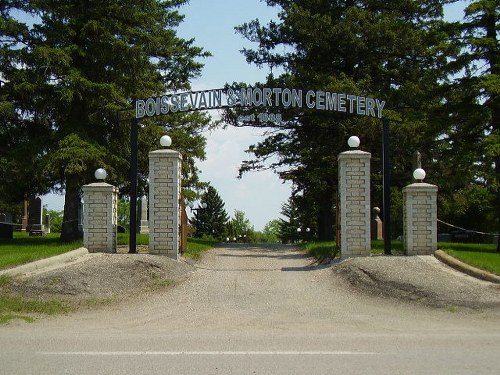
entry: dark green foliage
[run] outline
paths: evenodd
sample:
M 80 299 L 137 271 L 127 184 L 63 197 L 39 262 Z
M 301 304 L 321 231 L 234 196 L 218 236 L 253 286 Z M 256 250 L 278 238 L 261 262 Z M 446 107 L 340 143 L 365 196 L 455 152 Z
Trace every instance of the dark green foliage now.
M 226 224 L 228 220 L 227 214 L 224 208 L 224 203 L 215 188 L 209 185 L 206 191 L 201 198 L 201 206 L 194 209 L 194 216 L 190 221 L 195 229 L 194 238 L 201 238 L 205 236 L 210 236 L 219 240 L 225 237 L 226 229 Z M 206 207 L 201 207 L 206 205 Z
M 65 189 L 64 223 L 61 236 L 64 241 L 73 241 L 78 235 L 77 216 L 81 185 L 94 181 L 93 172 L 100 166 L 107 170 L 110 182 L 120 187 L 122 194 L 128 191 L 130 147 L 130 119 L 132 115 L 132 99 L 157 95 L 170 90 L 189 89 L 189 80 L 198 75 L 202 66 L 196 59 L 208 55 L 202 49 L 194 46 L 193 41 L 179 38 L 175 30 L 184 17 L 176 11 L 186 0 L 166 1 L 151 0 L 141 1 L 67 1 L 45 0 L 30 2 L 9 0 L 1 2 L 0 45 L 0 70 L 6 83 L 2 87 L 0 102 L 1 139 L 0 170 L 3 176 L 12 171 L 0 184 L 2 200 L 19 201 L 24 194 L 44 193 L 51 189 Z M 195 114 L 187 115 L 174 114 L 161 119 L 145 121 L 139 135 L 139 170 L 143 189 L 147 174 L 147 155 L 150 150 L 159 148 L 158 138 L 166 132 L 171 133 L 175 146 L 184 156 L 183 174 L 186 179 L 185 187 L 195 187 L 198 183 L 193 158 L 204 158 L 204 139 L 198 133 L 210 121 L 207 116 Z M 15 19 L 23 14 L 30 22 Z
M 388 101 L 385 116 L 392 119 L 393 159 L 393 185 L 400 188 L 411 181 L 412 153 L 417 150 L 428 151 L 441 130 L 433 127 L 430 112 L 440 105 L 442 97 L 439 82 L 446 78 L 445 64 L 449 53 L 458 49 L 448 41 L 452 31 L 442 20 L 442 1 L 416 1 L 401 0 L 387 3 L 379 1 L 277 0 L 266 3 L 282 8 L 279 21 L 262 26 L 257 19 L 236 28 L 244 37 L 259 44 L 256 49 L 243 51 L 249 63 L 281 67 L 285 72 L 277 77 L 270 75 L 265 85 L 271 87 L 298 87 L 371 96 Z M 281 109 L 285 123 L 278 125 L 264 124 L 273 127 L 264 141 L 249 147 L 254 159 L 243 163 L 241 172 L 268 167 L 275 169 L 283 179 L 292 181 L 294 185 L 293 198 L 321 240 L 331 240 L 334 236 L 334 210 L 337 187 L 337 154 L 347 150 L 346 141 L 351 134 L 361 137 L 362 149 L 372 153 L 373 205 L 381 206 L 381 125 L 380 120 L 305 109 Z M 425 153 L 424 161 L 432 160 L 432 154 Z
M 256 242 L 255 232 L 253 227 L 250 222 L 250 220 L 246 217 L 244 212 L 239 210 L 235 210 L 234 217 L 230 219 L 226 226 L 227 234 L 229 237 L 230 241 L 245 242 Z

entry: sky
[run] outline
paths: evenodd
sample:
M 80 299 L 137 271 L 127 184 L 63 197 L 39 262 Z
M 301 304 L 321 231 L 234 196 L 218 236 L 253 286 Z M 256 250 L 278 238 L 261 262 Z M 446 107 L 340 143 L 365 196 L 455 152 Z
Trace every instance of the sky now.
M 225 83 L 244 82 L 251 84 L 264 81 L 270 70 L 247 64 L 244 57 L 239 51 L 244 47 L 256 47 L 234 31 L 234 27 L 257 18 L 264 24 L 273 19 L 277 19 L 277 9 L 269 7 L 262 0 L 192 0 L 179 11 L 186 16 L 178 31 L 179 36 L 186 39 L 195 38 L 195 45 L 210 51 L 213 56 L 202 60 L 205 65 L 199 78 L 191 82 L 193 90 L 221 88 Z M 218 192 L 225 204 L 226 211 L 233 217 L 235 210 L 243 211 L 256 230 L 262 230 L 269 221 L 279 218 L 282 204 L 286 202 L 291 192 L 291 185 L 282 183 L 276 174 L 271 171 L 253 172 L 245 174 L 241 179 L 237 178 L 239 166 L 243 160 L 249 159 L 250 155 L 245 152 L 249 146 L 262 139 L 262 130 L 257 129 L 230 127 L 204 133 L 207 139 L 206 160 L 197 164 L 201 171 L 200 179 L 210 183 Z M 51 195 L 44 197 L 44 203 L 50 209 L 59 211 L 63 209 L 64 201 L 63 196 Z M 458 19 L 462 17 L 463 2 L 447 7 L 447 19 Z M 174 138 L 172 148 L 176 149 Z M 214 118 L 217 112 L 211 114 Z

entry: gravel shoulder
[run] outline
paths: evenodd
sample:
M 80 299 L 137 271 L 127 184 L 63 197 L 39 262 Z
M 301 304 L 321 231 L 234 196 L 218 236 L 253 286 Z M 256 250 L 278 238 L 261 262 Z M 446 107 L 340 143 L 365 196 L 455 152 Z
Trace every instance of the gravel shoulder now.
M 389 298 L 429 307 L 446 308 L 466 308 L 471 310 L 500 309 L 500 285 L 476 279 L 472 277 L 461 273 L 443 264 L 432 256 L 372 256 L 374 257 L 348 259 L 332 267 L 333 275 L 348 287 L 361 293 L 377 297 Z
M 86 301 L 119 301 L 137 294 L 173 286 L 177 283 L 182 282 L 195 268 L 187 263 L 175 261 L 167 257 L 145 254 L 100 254 L 87 257 L 82 261 L 45 272 L 39 272 L 29 277 L 15 277 L 3 288 L 10 293 L 24 295 L 25 297 L 43 300 L 61 300 L 66 302 L 79 304 Z

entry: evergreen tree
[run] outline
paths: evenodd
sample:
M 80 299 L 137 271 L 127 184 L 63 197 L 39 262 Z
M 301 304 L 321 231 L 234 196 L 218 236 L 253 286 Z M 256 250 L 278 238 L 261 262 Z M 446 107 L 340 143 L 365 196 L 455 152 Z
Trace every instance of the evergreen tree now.
M 244 212 L 239 210 L 235 210 L 234 217 L 230 219 L 227 225 L 227 233 L 230 238 L 236 238 L 236 241 L 249 241 L 252 237 L 253 239 L 254 229 L 251 224 L 250 220 L 246 217 Z
M 268 5 L 281 7 L 280 20 L 263 26 L 257 19 L 236 28 L 244 37 L 259 44 L 256 50 L 243 50 L 248 62 L 282 68 L 285 72 L 277 77 L 270 75 L 265 86 L 284 87 L 297 87 L 365 95 L 386 100 L 387 104 L 385 115 L 393 120 L 392 134 L 394 154 L 393 163 L 393 184 L 400 187 L 411 181 L 411 162 L 413 152 L 434 142 L 438 130 L 431 125 L 430 110 L 441 104 L 440 80 L 444 79 L 446 72 L 441 68 L 446 63 L 449 50 L 453 48 L 448 41 L 448 27 L 442 20 L 442 1 L 434 0 L 420 1 L 400 0 L 389 3 L 377 0 L 354 1 L 308 0 L 266 0 Z M 283 109 L 284 123 L 274 127 L 265 140 L 249 148 L 255 157 L 242 165 L 242 172 L 263 167 L 273 167 L 282 178 L 293 181 L 295 192 L 303 192 L 300 196 L 315 204 L 307 205 L 315 216 L 319 240 L 333 239 L 334 199 L 337 188 L 337 155 L 347 149 L 346 141 L 353 133 L 361 137 L 363 150 L 372 152 L 373 158 L 374 205 L 380 205 L 380 187 L 381 122 L 375 119 L 355 117 L 333 112 Z M 271 165 L 265 165 L 270 156 L 277 156 Z M 425 160 L 432 160 L 432 155 L 425 155 Z
M 498 40 L 498 35 L 500 27 L 500 0 L 476 0 L 465 8 L 465 19 L 462 24 L 463 32 L 463 47 L 462 52 L 455 63 L 457 69 L 463 69 L 464 74 L 456 80 L 455 88 L 460 99 L 459 103 L 460 107 L 473 110 L 465 113 L 461 112 L 457 117 L 459 121 L 469 123 L 469 133 L 473 133 L 479 145 L 475 164 L 480 167 L 480 174 L 475 174 L 473 182 L 477 184 L 483 184 L 494 197 L 491 205 L 494 209 L 494 220 L 490 221 L 493 225 L 486 229 L 500 233 L 500 50 Z M 471 138 L 469 137 L 465 142 L 471 142 Z M 460 153 L 464 149 L 455 151 Z M 500 242 L 498 248 L 500 253 Z
M 194 216 L 190 221 L 196 230 L 194 236 L 197 238 L 201 238 L 205 235 L 212 236 L 215 238 L 222 239 L 225 237 L 226 228 L 226 224 L 229 218 L 224 208 L 224 203 L 215 188 L 209 185 L 206 190 L 201 199 L 201 204 L 199 208 L 195 210 Z
M 19 191 L 23 193 L 46 192 L 48 187 L 64 189 L 65 193 L 64 219 L 61 237 L 63 241 L 72 241 L 78 236 L 77 217 L 81 186 L 93 181 L 93 171 L 99 167 L 105 167 L 112 182 L 120 187 L 123 192 L 128 190 L 130 123 L 128 119 L 133 116 L 132 99 L 158 95 L 164 92 L 189 88 L 189 80 L 199 74 L 202 66 L 196 59 L 207 54 L 200 48 L 193 46 L 193 40 L 184 40 L 178 37 L 175 29 L 184 18 L 175 10 L 187 0 L 166 1 L 152 0 L 69 1 L 47 0 L 32 2 L 6 0 L 1 3 L 2 20 L 0 26 L 0 69 L 6 82 L 2 89 L 0 108 L 2 112 L 2 128 L 13 134 L 6 139 L 12 140 L 16 133 L 30 133 L 14 147 L 14 155 L 0 156 L 1 160 L 13 160 L 24 165 L 26 172 L 15 178 L 21 185 Z M 209 122 L 207 116 L 174 114 L 159 120 L 145 121 L 140 133 L 139 163 L 142 183 L 145 184 L 147 151 L 157 147 L 158 138 L 165 132 L 163 125 L 168 122 L 172 131 L 179 133 L 196 133 Z M 179 148 L 185 150 L 183 172 L 192 176 L 197 174 L 192 157 L 203 157 L 204 138 L 195 135 L 192 140 L 184 139 Z M 34 16 L 32 26 L 15 19 L 14 15 L 24 14 Z M 24 159 L 17 157 L 28 142 L 32 147 Z M 198 182 L 195 176 L 190 183 Z M 33 186 L 25 186 L 29 181 Z
M 298 234 L 297 229 L 302 227 L 300 220 L 300 212 L 295 204 L 295 200 L 291 197 L 288 202 L 282 205 L 281 214 L 287 219 L 279 219 L 279 237 L 283 243 L 295 242 L 298 238 Z

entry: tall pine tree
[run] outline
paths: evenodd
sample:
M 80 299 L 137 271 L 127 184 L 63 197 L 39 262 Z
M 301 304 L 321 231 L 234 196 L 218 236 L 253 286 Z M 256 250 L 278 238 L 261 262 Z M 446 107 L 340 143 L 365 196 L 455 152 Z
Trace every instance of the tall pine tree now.
M 226 224 L 229 218 L 225 210 L 223 201 L 215 188 L 209 185 L 206 191 L 201 198 L 201 206 L 195 210 L 194 216 L 190 222 L 194 226 L 195 232 L 194 236 L 197 238 L 201 238 L 205 235 L 212 236 L 218 239 L 223 239 L 225 235 Z
M 185 40 L 178 37 L 175 30 L 183 18 L 176 9 L 188 1 L 184 0 L 165 1 L 155 0 L 136 1 L 126 0 L 100 1 L 96 0 L 76 1 L 44 0 L 33 2 L 8 0 L 1 3 L 2 20 L 0 34 L 0 70 L 7 82 L 2 89 L 2 113 L 8 112 L 8 116 L 2 118 L 3 127 L 27 130 L 33 146 L 33 153 L 42 166 L 37 166 L 37 172 L 50 181 L 50 186 L 59 187 L 65 191 L 64 219 L 61 240 L 70 241 L 78 237 L 77 219 L 81 185 L 93 181 L 93 171 L 98 167 L 105 167 L 114 183 L 126 190 L 129 172 L 130 138 L 129 118 L 133 115 L 131 108 L 132 100 L 160 94 L 166 91 L 189 88 L 189 80 L 199 74 L 202 65 L 196 59 L 207 54 L 200 48 L 193 46 L 193 40 Z M 208 117 L 198 115 L 173 115 L 162 120 L 175 126 L 175 131 L 194 132 L 208 123 Z M 140 147 L 142 166 L 148 152 L 163 132 L 160 120 L 155 120 L 141 130 L 140 138 L 147 147 Z M 195 150 L 195 156 L 203 156 L 204 139 L 195 136 L 195 143 L 183 140 L 183 148 Z M 33 16 L 33 26 L 16 20 L 21 13 Z M 23 187 L 31 193 L 43 191 L 43 185 Z M 196 173 L 193 161 L 184 167 L 185 172 Z M 36 139 L 47 134 L 39 146 Z M 141 174 L 144 181 L 148 170 L 142 169 Z
M 411 162 L 413 151 L 427 149 L 439 131 L 432 126 L 429 111 L 440 103 L 439 83 L 445 76 L 442 66 L 446 63 L 449 48 L 447 26 L 443 21 L 443 1 L 435 0 L 414 1 L 410 0 L 385 1 L 375 0 L 356 1 L 306 0 L 266 0 L 268 5 L 281 7 L 279 22 L 271 22 L 263 27 L 257 19 L 236 28 L 245 38 L 258 44 L 256 49 L 243 51 L 248 62 L 261 66 L 280 67 L 285 72 L 277 77 L 271 74 L 265 85 L 279 87 L 297 87 L 365 95 L 387 100 L 385 115 L 394 120 L 392 130 L 394 154 L 393 163 L 393 185 L 400 187 L 411 181 Z M 380 205 L 380 175 L 381 125 L 379 120 L 349 116 L 342 114 L 302 110 L 282 110 L 285 123 L 275 127 L 264 141 L 249 147 L 255 158 L 243 164 L 242 171 L 261 168 L 271 156 L 276 156 L 271 165 L 285 179 L 293 181 L 295 190 L 303 192 L 300 196 L 312 203 L 308 206 L 317 217 L 318 238 L 324 240 L 333 238 L 334 204 L 337 187 L 337 155 L 346 149 L 346 139 L 353 134 L 360 136 L 363 150 L 373 152 L 374 205 Z M 431 160 L 431 155 L 424 155 L 424 159 Z

